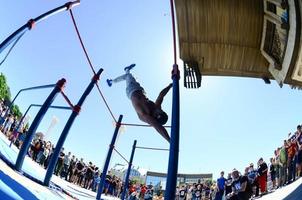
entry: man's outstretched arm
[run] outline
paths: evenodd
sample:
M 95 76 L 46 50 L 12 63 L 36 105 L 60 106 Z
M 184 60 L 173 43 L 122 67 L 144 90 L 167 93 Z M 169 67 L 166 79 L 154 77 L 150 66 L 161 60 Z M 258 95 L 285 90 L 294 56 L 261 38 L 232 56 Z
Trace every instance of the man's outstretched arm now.
M 173 88 L 171 87 L 173 86 L 171 82 L 168 86 L 161 91 L 155 102 L 156 105 L 160 107 L 166 94 L 169 92 L 170 88 Z
M 170 137 L 166 129 L 160 124 L 152 117 L 148 115 L 144 115 L 146 116 L 140 116 L 139 118 L 143 121 L 147 123 L 156 129 L 156 131 L 170 143 Z

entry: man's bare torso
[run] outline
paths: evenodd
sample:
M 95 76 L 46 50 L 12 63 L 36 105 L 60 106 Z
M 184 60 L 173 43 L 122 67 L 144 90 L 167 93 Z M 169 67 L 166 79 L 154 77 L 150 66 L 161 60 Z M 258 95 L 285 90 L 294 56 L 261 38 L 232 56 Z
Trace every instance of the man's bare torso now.
M 135 91 L 131 97 L 131 99 L 133 106 L 135 109 L 140 119 L 141 119 L 141 116 L 146 115 L 152 115 L 154 110 L 156 109 L 156 105 L 146 97 L 144 93 L 142 91 L 138 90 L 139 91 Z

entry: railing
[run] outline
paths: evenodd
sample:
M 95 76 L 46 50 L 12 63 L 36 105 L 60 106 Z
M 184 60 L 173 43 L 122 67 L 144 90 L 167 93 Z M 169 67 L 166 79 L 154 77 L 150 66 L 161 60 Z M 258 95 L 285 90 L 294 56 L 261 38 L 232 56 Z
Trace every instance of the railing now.
M 187 88 L 199 88 L 201 85 L 202 77 L 199 70 L 199 66 L 197 62 L 184 62 L 184 86 Z

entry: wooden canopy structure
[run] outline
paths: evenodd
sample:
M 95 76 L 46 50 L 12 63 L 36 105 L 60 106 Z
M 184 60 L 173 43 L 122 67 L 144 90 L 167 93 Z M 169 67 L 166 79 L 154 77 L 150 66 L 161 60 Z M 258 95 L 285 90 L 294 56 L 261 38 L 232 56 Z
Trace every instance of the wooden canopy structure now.
M 281 1 L 275 0 L 276 4 L 271 0 L 175 0 L 178 28 L 180 55 L 188 69 L 194 69 L 198 76 L 200 75 L 233 76 L 262 78 L 268 83 L 270 79 L 276 79 L 281 86 L 284 83 L 292 84 L 291 74 L 287 73 L 290 69 L 286 69 L 286 76 L 282 78 L 280 74 L 272 73 L 272 71 L 277 69 L 282 72 L 282 63 L 277 64 L 276 60 L 271 60 L 264 56 L 267 45 L 271 51 L 269 55 L 274 55 L 275 46 L 279 47 L 279 52 L 281 59 L 285 58 L 289 27 L 284 26 L 285 30 L 280 27 L 281 33 L 277 35 L 276 28 L 269 32 L 267 26 L 265 15 L 265 8 L 275 6 L 273 14 L 280 18 L 280 24 L 284 23 L 284 19 L 278 16 L 277 9 L 282 6 Z M 271 36 L 280 40 L 284 38 L 285 45 L 275 45 L 277 40 L 267 40 Z M 302 82 L 296 81 L 296 85 L 302 86 Z M 295 39 L 295 43 L 300 42 L 300 37 Z M 295 62 L 293 62 L 291 68 L 294 68 Z M 266 1 L 272 1 L 268 5 Z M 192 74 L 190 71 L 186 76 Z M 296 50 L 299 51 L 299 44 Z M 292 49 L 295 49 L 293 44 Z

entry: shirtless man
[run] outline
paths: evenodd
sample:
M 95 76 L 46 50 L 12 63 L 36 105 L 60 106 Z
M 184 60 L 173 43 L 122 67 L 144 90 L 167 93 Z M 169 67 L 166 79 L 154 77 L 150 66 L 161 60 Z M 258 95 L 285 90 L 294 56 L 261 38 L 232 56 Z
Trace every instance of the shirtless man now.
M 161 105 L 163 101 L 164 97 L 168 92 L 172 86 L 172 84 L 170 84 L 165 88 L 161 91 L 155 102 L 152 101 L 147 98 L 144 90 L 131 74 L 130 71 L 136 64 L 133 64 L 124 68 L 125 74 L 114 79 L 107 79 L 107 84 L 111 87 L 113 83 L 116 83 L 122 81 L 126 81 L 126 93 L 128 97 L 131 101 L 134 108 L 140 120 L 147 123 L 156 129 L 158 133 L 160 133 L 169 143 L 170 138 L 166 130 L 163 126 L 168 120 L 168 115 L 162 110 Z

